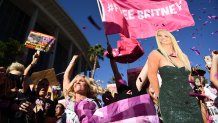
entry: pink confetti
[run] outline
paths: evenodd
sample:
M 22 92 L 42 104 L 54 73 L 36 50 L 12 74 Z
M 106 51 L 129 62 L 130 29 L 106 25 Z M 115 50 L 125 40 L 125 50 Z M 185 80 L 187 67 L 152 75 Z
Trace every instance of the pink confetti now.
M 200 51 L 199 50 L 195 50 L 195 53 L 198 55 L 200 55 Z
M 217 16 L 211 16 L 211 18 L 217 18 Z
M 202 19 L 199 15 L 198 20 L 202 20 Z
M 204 26 L 208 24 L 208 21 L 205 21 L 203 24 Z
M 218 19 L 218 17 L 214 15 L 212 16 L 208 16 L 209 19 L 216 19 L 214 20 Z
M 198 71 L 197 70 L 193 70 L 197 73 L 198 75 Z
M 200 51 L 197 49 L 194 48 L 196 47 L 193 47 L 190 49 L 196 53 L 196 55 L 200 55 Z
M 218 30 L 215 30 L 217 31 L 210 33 L 213 35 L 217 33 L 218 33 Z
M 199 67 L 201 65 L 197 64 L 196 63 L 195 67 Z
M 192 39 L 196 39 L 195 35 L 194 37 L 193 35 Z

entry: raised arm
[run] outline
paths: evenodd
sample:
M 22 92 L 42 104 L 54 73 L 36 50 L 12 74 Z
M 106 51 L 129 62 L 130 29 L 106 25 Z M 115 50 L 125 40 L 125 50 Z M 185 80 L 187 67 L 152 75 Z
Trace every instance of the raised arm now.
M 121 82 L 120 84 L 120 80 L 122 80 L 122 78 L 121 74 L 120 74 L 116 63 L 112 56 L 112 49 L 110 44 L 108 44 L 107 50 L 109 54 L 110 62 L 113 73 L 115 78 L 116 84 L 118 86 L 120 86 Z
M 110 62 L 112 70 L 114 74 L 115 79 L 118 83 L 119 81 L 120 80 L 122 79 L 122 77 L 118 70 L 116 62 L 112 59 L 110 59 Z
M 26 89 L 27 91 L 29 85 L 27 81 L 27 77 L 29 72 L 31 68 L 37 64 L 40 54 L 40 51 L 36 51 L 32 57 L 32 61 L 31 62 L 26 68 L 24 71 L 23 76 L 24 74 L 23 84 L 22 82 L 23 86 L 22 84 L 23 88 L 23 91 L 26 92 Z
M 212 53 L 212 63 L 210 73 L 210 81 L 214 84 L 217 89 L 218 87 L 218 54 L 215 54 L 213 51 Z
M 137 78 L 136 82 L 136 86 L 139 92 L 140 90 L 141 92 L 142 87 L 144 86 L 148 79 L 148 62 L 147 60 L 139 75 Z
M 74 55 L 71 60 L 68 66 L 65 71 L 63 81 L 63 92 L 65 97 L 67 95 L 65 95 L 67 90 L 69 89 L 70 79 L 73 72 L 74 67 L 79 56 L 80 55 Z
M 37 51 L 37 53 L 36 51 L 32 57 L 32 62 L 28 65 L 24 71 L 24 74 L 22 75 L 27 76 L 29 72 L 29 71 L 33 66 L 37 64 L 40 54 L 40 51 Z
M 150 84 L 151 87 L 154 91 L 154 95 L 156 98 L 156 100 L 159 96 L 159 90 L 160 92 L 159 86 L 158 77 L 157 77 L 159 65 L 160 60 L 160 56 L 157 51 L 153 51 L 149 54 L 148 61 L 148 78 L 150 82 L 151 86 Z

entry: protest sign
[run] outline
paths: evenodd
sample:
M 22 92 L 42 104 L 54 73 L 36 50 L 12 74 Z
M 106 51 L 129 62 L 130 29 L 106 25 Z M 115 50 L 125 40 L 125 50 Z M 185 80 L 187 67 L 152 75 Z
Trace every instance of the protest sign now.
M 37 85 L 38 81 L 39 80 L 45 78 L 47 78 L 49 82 L 50 87 L 51 86 L 56 85 L 58 85 L 58 83 L 54 69 L 55 68 L 50 68 L 52 69 L 49 69 L 37 72 L 32 73 L 31 77 L 32 83 L 33 84 Z
M 54 37 L 49 35 L 45 34 L 39 32 L 31 31 L 28 37 L 26 43 L 25 41 L 25 45 L 27 48 L 34 49 L 41 51 L 48 52 L 50 50 L 54 43 L 55 39 Z

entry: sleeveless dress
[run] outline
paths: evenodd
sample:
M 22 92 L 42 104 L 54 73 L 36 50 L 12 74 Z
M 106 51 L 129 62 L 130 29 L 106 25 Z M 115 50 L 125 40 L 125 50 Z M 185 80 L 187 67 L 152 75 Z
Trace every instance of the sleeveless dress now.
M 192 92 L 192 88 L 189 84 L 188 79 L 189 71 L 185 71 L 185 67 L 177 68 L 179 67 L 169 66 L 164 66 L 159 68 L 160 75 L 162 79 L 162 85 L 160 89 L 159 99 L 159 103 L 161 115 L 164 123 L 203 123 L 203 121 L 199 105 L 198 104 L 198 100 L 194 97 L 189 96 L 189 92 Z

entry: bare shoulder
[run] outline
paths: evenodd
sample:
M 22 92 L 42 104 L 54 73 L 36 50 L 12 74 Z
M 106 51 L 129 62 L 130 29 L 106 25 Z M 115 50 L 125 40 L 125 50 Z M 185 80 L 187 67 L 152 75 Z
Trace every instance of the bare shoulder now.
M 148 57 L 149 58 L 160 58 L 161 54 L 156 50 L 155 50 L 151 51 L 151 52 Z

